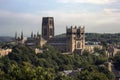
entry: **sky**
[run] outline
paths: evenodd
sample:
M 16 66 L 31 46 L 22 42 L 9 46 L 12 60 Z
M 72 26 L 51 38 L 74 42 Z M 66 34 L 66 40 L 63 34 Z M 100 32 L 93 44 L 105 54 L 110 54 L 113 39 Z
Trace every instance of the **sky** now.
M 31 32 L 36 33 L 38 32 L 41 33 L 41 29 L 42 17 L 54 17 L 55 29 L 55 33 L 56 35 L 67 32 L 66 31 L 66 26 L 70 27 L 73 26 L 85 26 L 85 30 L 86 32 L 99 33 L 119 33 L 120 31 L 120 0 L 0 0 L 0 36 L 14 36 L 15 32 L 18 32 L 19 36 L 22 30 L 25 36 L 30 36 Z

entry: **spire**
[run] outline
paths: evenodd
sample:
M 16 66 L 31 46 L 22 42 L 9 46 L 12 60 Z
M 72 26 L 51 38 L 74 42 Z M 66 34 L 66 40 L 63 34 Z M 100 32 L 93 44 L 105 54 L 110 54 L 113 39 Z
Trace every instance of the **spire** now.
M 17 33 L 16 31 L 15 33 L 15 39 L 17 39 L 18 38 Z
M 21 39 L 23 39 L 23 30 L 21 33 Z
M 40 35 L 38 30 L 37 34 L 37 38 L 40 39 Z
M 31 32 L 31 38 L 33 38 L 33 32 Z
M 37 38 L 39 36 L 39 32 L 37 32 Z

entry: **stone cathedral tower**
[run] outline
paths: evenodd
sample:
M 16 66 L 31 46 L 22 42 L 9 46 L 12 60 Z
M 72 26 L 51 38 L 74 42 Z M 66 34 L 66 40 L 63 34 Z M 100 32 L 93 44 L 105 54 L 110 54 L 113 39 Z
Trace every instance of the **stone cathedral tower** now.
M 66 39 L 67 49 L 66 47 L 67 51 L 70 51 L 71 53 L 75 53 L 73 52 L 77 53 L 81 53 L 82 51 L 85 47 L 85 33 L 84 29 L 85 31 L 84 27 L 79 27 L 77 28 L 76 26 L 74 27 L 71 26 L 71 28 L 67 28 L 66 30 L 67 34 L 66 32 L 67 40 Z
M 52 17 L 43 17 L 42 22 L 42 36 L 45 40 L 49 40 L 50 38 L 54 37 L 54 18 Z

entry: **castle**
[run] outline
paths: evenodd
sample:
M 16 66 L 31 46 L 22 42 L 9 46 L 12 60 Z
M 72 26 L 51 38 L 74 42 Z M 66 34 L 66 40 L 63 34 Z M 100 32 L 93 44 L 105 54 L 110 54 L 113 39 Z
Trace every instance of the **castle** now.
M 85 45 L 85 27 L 83 26 L 78 27 L 74 26 L 76 27 L 71 26 L 70 28 L 66 27 L 66 34 L 57 36 L 55 36 L 54 29 L 55 31 L 54 26 L 54 18 L 52 17 L 43 17 L 42 20 L 42 34 L 41 36 L 38 32 L 37 34 L 33 34 L 33 32 L 31 33 L 31 37 L 27 38 L 27 39 L 23 37 L 23 31 L 21 34 L 21 38 L 19 37 L 17 37 L 17 32 L 15 35 L 15 39 L 18 44 L 24 44 L 28 46 L 38 46 L 43 47 L 45 45 L 50 45 L 54 47 L 58 50 L 63 53 L 65 52 L 72 53 L 79 53 L 81 54 L 84 49 L 93 50 L 94 48 L 95 47 L 102 47 L 97 45 L 98 46 L 96 46 Z

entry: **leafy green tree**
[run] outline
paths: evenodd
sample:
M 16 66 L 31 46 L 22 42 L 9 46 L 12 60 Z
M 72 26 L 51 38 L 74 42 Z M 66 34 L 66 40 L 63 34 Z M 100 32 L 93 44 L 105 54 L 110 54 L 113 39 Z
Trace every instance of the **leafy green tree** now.
M 46 71 L 41 67 L 37 67 L 36 70 L 37 80 L 54 80 L 54 76 L 51 72 L 47 71 Z
M 21 80 L 23 76 L 23 75 L 20 68 L 17 64 L 14 64 L 10 65 L 10 66 L 8 70 L 8 77 L 7 78 L 11 80 Z
M 101 73 L 97 71 L 89 71 L 85 69 L 86 70 L 83 70 L 77 74 L 76 78 L 74 79 L 77 80 L 108 80 L 108 79 L 105 74 Z
M 117 70 L 120 70 L 120 52 L 118 52 L 115 56 L 113 60 L 114 61 L 114 65 Z
M 54 80 L 75 80 L 75 79 L 66 75 L 61 75 L 63 74 L 58 73 Z
M 104 50 L 99 50 L 98 53 L 100 55 L 96 56 L 95 56 L 91 54 L 87 51 L 82 55 L 77 54 L 67 55 L 60 54 L 60 52 L 56 51 L 53 47 L 49 46 L 47 46 L 43 47 L 43 53 L 39 54 L 35 54 L 34 49 L 33 47 L 29 47 L 22 45 L 18 45 L 13 47 L 13 51 L 8 55 L 1 58 L 0 59 L 0 69 L 1 67 L 0 75 L 0 79 L 3 80 L 69 80 L 102 80 L 100 79 L 109 80 L 114 80 L 114 78 L 111 72 L 107 71 L 106 68 L 99 68 L 98 66 L 99 64 L 103 64 L 106 60 L 106 56 L 102 53 L 104 53 Z M 64 70 L 77 70 L 78 68 L 82 68 L 82 71 L 78 72 L 79 73 L 75 75 L 77 76 L 69 76 L 60 74 L 58 73 Z M 114 61 L 114 62 L 118 62 L 115 60 L 120 58 L 118 58 L 117 57 Z M 96 64 L 97 62 L 97 66 Z M 98 76 L 99 75 L 101 76 Z
M 0 70 L 0 80 L 5 80 L 6 79 L 4 75 L 5 75 L 4 71 Z
M 104 66 L 99 66 L 101 67 L 98 67 L 99 72 L 101 72 L 105 74 L 108 79 L 109 80 L 115 80 L 115 77 L 113 73 L 108 70 L 109 69 Z
M 27 62 L 25 62 L 23 63 L 22 72 L 23 76 L 23 80 L 28 80 L 26 79 L 31 80 L 37 79 L 36 78 L 36 71 L 34 66 Z

